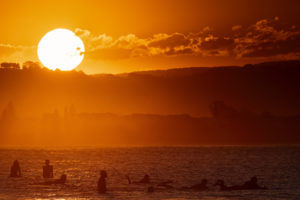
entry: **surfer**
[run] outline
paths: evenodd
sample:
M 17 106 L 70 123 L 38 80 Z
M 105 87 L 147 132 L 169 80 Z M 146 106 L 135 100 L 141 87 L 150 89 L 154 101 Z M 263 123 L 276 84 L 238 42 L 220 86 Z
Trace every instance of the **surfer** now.
M 47 181 L 41 184 L 45 185 L 58 184 L 65 184 L 65 183 L 67 179 L 67 175 L 66 174 L 62 174 L 60 178 L 58 179 L 53 180 L 51 181 Z
M 18 160 L 15 160 L 13 163 L 12 167 L 11 165 L 10 177 L 21 177 L 21 170 Z
M 54 166 L 50 165 L 50 161 L 49 160 L 45 160 L 45 165 L 43 167 L 43 177 L 46 178 L 53 178 L 53 167 Z
M 150 182 L 150 176 L 147 174 L 145 174 L 143 178 L 139 181 L 135 182 L 136 181 L 131 181 L 130 177 L 129 176 L 129 175 L 124 176 L 127 178 L 128 182 L 128 184 L 149 184 Z
M 259 186 L 257 182 L 258 182 L 257 177 L 255 176 L 253 176 L 250 180 L 245 182 L 242 186 L 243 189 L 248 190 L 263 189 L 268 189 L 265 187 Z
M 201 182 L 202 183 L 196 184 L 190 187 L 190 189 L 191 189 L 199 191 L 208 190 L 208 189 L 207 185 L 208 181 L 207 179 L 202 179 Z
M 100 173 L 100 177 L 98 181 L 98 186 L 97 184 L 98 192 L 101 193 L 106 193 L 107 189 L 106 186 L 106 182 L 107 174 L 105 170 L 101 170 Z
M 241 186 L 237 185 L 230 186 L 226 186 L 225 182 L 223 181 L 225 180 L 217 180 L 215 184 L 213 185 L 215 186 L 219 186 L 221 191 L 228 191 L 237 190 L 241 190 L 242 188 Z

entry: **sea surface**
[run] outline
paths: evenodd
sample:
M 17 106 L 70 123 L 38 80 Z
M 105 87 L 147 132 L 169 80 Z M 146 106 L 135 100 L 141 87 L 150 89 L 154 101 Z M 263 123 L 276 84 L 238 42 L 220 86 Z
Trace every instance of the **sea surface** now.
M 172 200 L 194 199 L 213 200 L 275 200 L 300 199 L 300 146 L 236 146 L 212 147 L 206 146 L 204 147 L 142 147 L 98 148 L 34 149 L 15 149 L 4 148 L 0 149 L 0 199 L 6 200 L 13 199 L 27 200 L 38 199 L 80 200 L 95 199 L 128 199 L 155 200 L 159 199 Z M 242 184 L 253 176 L 257 176 L 260 185 L 268 187 L 268 190 L 236 191 L 221 191 L 213 185 L 217 179 L 223 179 L 227 185 Z M 54 175 L 57 179 L 61 174 L 66 173 L 67 177 L 66 185 L 38 185 L 43 182 L 42 169 L 45 159 L 49 159 L 54 167 Z M 204 178 L 208 179 L 210 191 L 184 191 L 176 189 L 166 189 L 162 187 L 156 187 L 155 184 L 162 181 L 173 180 L 172 186 L 178 188 L 198 183 Z M 108 172 L 107 184 L 108 190 L 107 194 L 98 194 L 96 189 L 99 172 L 102 168 Z M 19 178 L 8 178 L 10 167 L 15 159 L 19 160 L 23 176 Z M 124 175 L 129 175 L 134 182 L 140 180 L 145 174 L 149 174 L 152 182 L 150 185 L 134 184 L 129 185 Z M 151 185 L 155 187 L 155 193 L 148 193 L 146 188 Z

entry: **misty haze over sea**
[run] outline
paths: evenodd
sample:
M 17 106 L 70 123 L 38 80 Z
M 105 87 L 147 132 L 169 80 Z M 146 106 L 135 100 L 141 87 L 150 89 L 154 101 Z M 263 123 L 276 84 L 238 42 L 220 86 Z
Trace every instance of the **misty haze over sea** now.
M 8 146 L 44 146 L 81 146 L 98 145 L 105 146 L 144 145 L 148 146 L 159 145 L 215 145 L 298 144 L 300 140 L 299 134 L 300 128 L 300 95 L 299 91 L 300 83 L 300 61 L 280 61 L 251 65 L 227 67 L 174 69 L 157 71 L 134 72 L 129 74 L 111 75 L 107 74 L 99 75 L 87 75 L 81 72 L 71 71 L 72 72 L 52 71 L 39 67 L 36 63 L 27 62 L 24 68 L 20 69 L 18 65 L 7 63 L 0 66 L 0 89 L 1 95 L 0 103 L 2 110 L 0 121 L 0 144 Z

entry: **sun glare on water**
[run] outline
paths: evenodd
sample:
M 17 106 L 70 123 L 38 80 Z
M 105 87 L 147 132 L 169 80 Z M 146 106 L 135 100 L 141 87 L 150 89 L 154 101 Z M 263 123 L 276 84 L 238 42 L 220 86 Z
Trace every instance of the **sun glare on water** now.
M 38 45 L 38 56 L 43 65 L 48 68 L 53 70 L 58 69 L 65 71 L 71 70 L 77 67 L 82 61 L 84 56 L 83 54 L 85 49 L 82 40 L 71 31 L 66 29 L 56 29 L 49 32 L 45 35 L 43 37 L 40 41 Z

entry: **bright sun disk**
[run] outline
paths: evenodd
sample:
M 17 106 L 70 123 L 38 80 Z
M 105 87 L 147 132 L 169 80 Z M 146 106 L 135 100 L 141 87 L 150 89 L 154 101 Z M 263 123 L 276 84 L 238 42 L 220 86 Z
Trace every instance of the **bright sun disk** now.
M 71 31 L 66 29 L 54 29 L 43 36 L 38 45 L 38 56 L 43 65 L 48 68 L 53 70 L 58 69 L 65 71 L 71 70 L 75 68 L 82 62 L 84 55 L 83 55 L 85 50 L 82 40 Z

